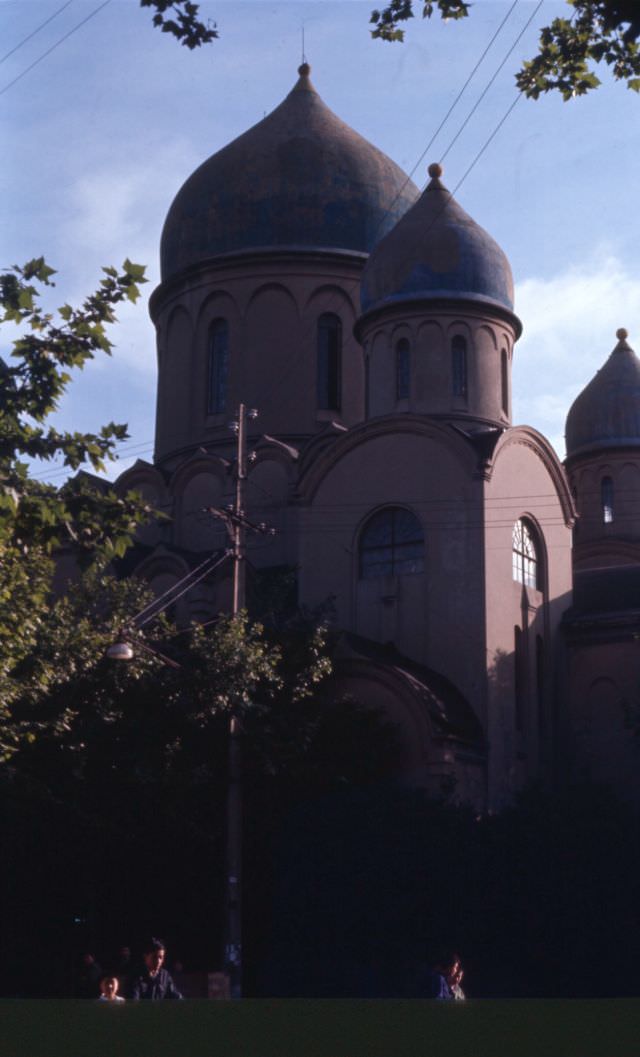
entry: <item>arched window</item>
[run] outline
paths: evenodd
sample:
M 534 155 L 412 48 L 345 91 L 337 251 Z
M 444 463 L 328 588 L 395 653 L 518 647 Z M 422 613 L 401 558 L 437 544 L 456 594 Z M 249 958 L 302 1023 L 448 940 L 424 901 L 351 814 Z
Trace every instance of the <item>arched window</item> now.
M 229 364 L 228 323 L 223 319 L 216 319 L 213 324 L 210 331 L 209 360 L 208 413 L 215 414 L 223 412 L 226 408 Z
M 420 523 L 414 514 L 402 507 L 389 507 L 374 513 L 365 526 L 360 537 L 359 556 L 359 574 L 361 578 L 366 579 L 389 575 L 402 575 L 420 573 L 424 571 L 424 539 Z
M 319 317 L 317 333 L 317 396 L 319 409 L 334 410 L 340 410 L 341 391 L 340 393 L 342 327 L 340 319 L 334 314 L 326 313 Z
M 452 354 L 452 388 L 454 397 L 466 398 L 468 393 L 467 376 L 467 341 L 462 335 L 455 335 L 452 340 L 451 348 Z
M 539 588 L 539 561 L 533 532 L 529 524 L 521 518 L 514 525 L 512 537 L 512 545 L 513 579 L 527 587 Z
M 408 399 L 410 394 L 410 346 L 409 342 L 406 338 L 402 338 L 397 342 L 395 347 L 396 357 L 396 400 Z
M 614 490 L 613 479 L 609 476 L 604 476 L 601 482 L 601 499 L 602 517 L 605 524 L 614 522 Z
M 509 405 L 508 363 L 508 355 L 506 349 L 503 348 L 501 352 L 501 400 L 502 410 L 508 415 Z

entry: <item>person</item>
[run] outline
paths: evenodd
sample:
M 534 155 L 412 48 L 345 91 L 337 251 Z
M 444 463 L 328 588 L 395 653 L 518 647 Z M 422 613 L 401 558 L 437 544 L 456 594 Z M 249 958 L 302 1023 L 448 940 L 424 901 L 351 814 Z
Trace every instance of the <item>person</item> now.
M 155 1001 L 169 999 L 182 1000 L 183 996 L 177 988 L 170 974 L 163 966 L 166 954 L 166 948 L 164 943 L 160 938 L 153 937 L 143 946 L 143 954 L 144 970 L 132 978 L 130 984 L 130 997 L 133 1001 L 146 1000 Z
M 128 993 L 129 987 L 129 980 L 133 967 L 132 963 L 131 950 L 128 945 L 122 945 L 119 950 L 116 958 L 109 967 L 113 975 L 118 978 L 120 989 Z
M 76 983 L 76 997 L 84 999 L 94 999 L 98 997 L 100 981 L 104 972 L 92 952 L 85 952 L 82 957 L 82 966 L 77 976 Z
M 465 1000 L 465 995 L 461 986 L 461 982 L 464 975 L 459 956 L 455 954 L 447 976 L 447 982 L 452 993 L 454 1000 Z
M 107 975 L 100 980 L 100 989 L 101 993 L 98 1000 L 119 1003 L 125 1002 L 124 997 L 118 995 L 119 983 L 117 976 Z
M 440 958 L 434 967 L 431 978 L 431 992 L 429 996 L 438 1000 L 464 1000 L 465 996 L 461 986 L 461 981 L 464 975 L 458 954 L 448 953 Z

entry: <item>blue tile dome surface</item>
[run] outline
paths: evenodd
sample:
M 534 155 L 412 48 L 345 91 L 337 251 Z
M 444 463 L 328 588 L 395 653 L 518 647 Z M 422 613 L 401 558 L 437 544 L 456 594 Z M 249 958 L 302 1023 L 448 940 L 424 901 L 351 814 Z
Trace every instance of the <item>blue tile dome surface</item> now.
M 386 237 L 380 241 L 372 253 L 363 273 L 361 303 L 364 312 L 396 301 L 450 297 L 482 301 L 513 310 L 513 280 L 509 261 L 494 239 L 463 210 L 440 181 L 441 169 L 439 165 L 430 165 L 429 171 L 432 178 L 424 192 Z
M 567 456 L 599 448 L 628 447 L 640 447 L 640 360 L 627 342 L 627 332 L 621 328 L 617 333 L 618 343 L 605 363 L 572 404 L 567 417 L 565 435 Z
M 281 248 L 334 249 L 368 253 L 381 236 L 390 230 L 418 195 L 418 190 L 398 165 L 339 119 L 322 101 L 309 80 L 309 66 L 301 65 L 299 80 L 284 101 L 268 116 L 202 164 L 185 182 L 170 208 L 161 237 L 161 269 L 163 281 L 193 265 L 224 254 Z

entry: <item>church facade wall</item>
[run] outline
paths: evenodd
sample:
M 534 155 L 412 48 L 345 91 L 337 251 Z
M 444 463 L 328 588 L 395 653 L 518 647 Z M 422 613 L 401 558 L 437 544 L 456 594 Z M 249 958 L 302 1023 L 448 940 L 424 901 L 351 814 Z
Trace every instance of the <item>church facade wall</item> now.
M 481 486 L 469 473 L 473 460 L 463 441 L 438 425 L 408 416 L 376 420 L 338 441 L 332 464 L 321 474 L 300 509 L 300 593 L 303 604 L 316 605 L 329 596 L 335 597 L 335 623 L 375 641 L 391 643 L 403 654 L 444 674 L 472 701 L 482 692 L 475 674 L 484 657 L 483 636 Z M 424 543 L 419 571 L 396 572 L 391 566 L 381 566 L 380 575 L 371 575 L 362 568 L 362 534 L 368 523 L 378 512 L 395 508 L 405 510 L 418 521 Z
M 516 429 L 507 433 L 499 443 L 485 493 L 485 541 L 484 564 L 486 611 L 487 714 L 486 728 L 490 746 L 490 785 L 494 807 L 509 801 L 515 790 L 534 777 L 551 777 L 555 747 L 560 673 L 556 661 L 556 647 L 562 615 L 570 603 L 572 586 L 571 545 L 571 501 L 562 469 L 548 445 L 538 442 L 534 431 Z M 518 557 L 514 534 L 515 524 L 524 524 L 535 553 L 529 565 Z
M 452 303 L 426 308 L 424 304 L 389 304 L 382 313 L 373 313 L 359 322 L 358 331 L 363 343 L 368 383 L 367 417 L 403 411 L 441 416 L 464 423 L 473 420 L 504 426 L 509 425 L 511 403 L 510 386 L 511 364 L 515 334 L 512 324 L 477 305 L 465 302 L 461 304 Z M 400 395 L 398 389 L 398 355 L 402 340 L 409 342 L 410 378 L 407 395 Z
M 153 297 L 151 309 L 158 335 L 158 414 L 156 440 L 156 462 L 172 470 L 189 450 L 203 444 L 226 450 L 231 444 L 227 424 L 241 401 L 259 410 L 259 431 L 294 438 L 312 436 L 332 418 L 351 426 L 364 418 L 364 369 L 361 350 L 353 335 L 359 278 L 364 255 L 309 253 L 293 254 L 262 254 L 227 260 L 200 269 L 192 276 L 162 286 Z M 321 333 L 321 320 L 328 319 L 328 331 Z M 331 375 L 326 382 L 320 378 L 323 369 Z
M 574 563 L 577 570 L 627 564 L 640 562 L 640 459 L 637 449 L 604 448 L 598 452 L 590 453 L 567 460 L 567 470 L 578 509 L 578 518 L 574 533 Z

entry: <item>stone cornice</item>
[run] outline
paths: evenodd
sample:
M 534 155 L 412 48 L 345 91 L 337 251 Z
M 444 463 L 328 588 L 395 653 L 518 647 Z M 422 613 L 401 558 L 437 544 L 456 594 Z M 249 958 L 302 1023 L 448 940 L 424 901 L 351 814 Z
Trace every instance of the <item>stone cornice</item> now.
M 368 257 L 366 253 L 330 248 L 313 248 L 292 246 L 238 251 L 203 260 L 164 280 L 154 289 L 149 299 L 149 313 L 154 324 L 167 300 L 185 291 L 203 285 L 213 275 L 221 280 L 257 267 L 276 264 L 294 266 L 297 270 L 305 263 L 338 266 L 359 275 Z

